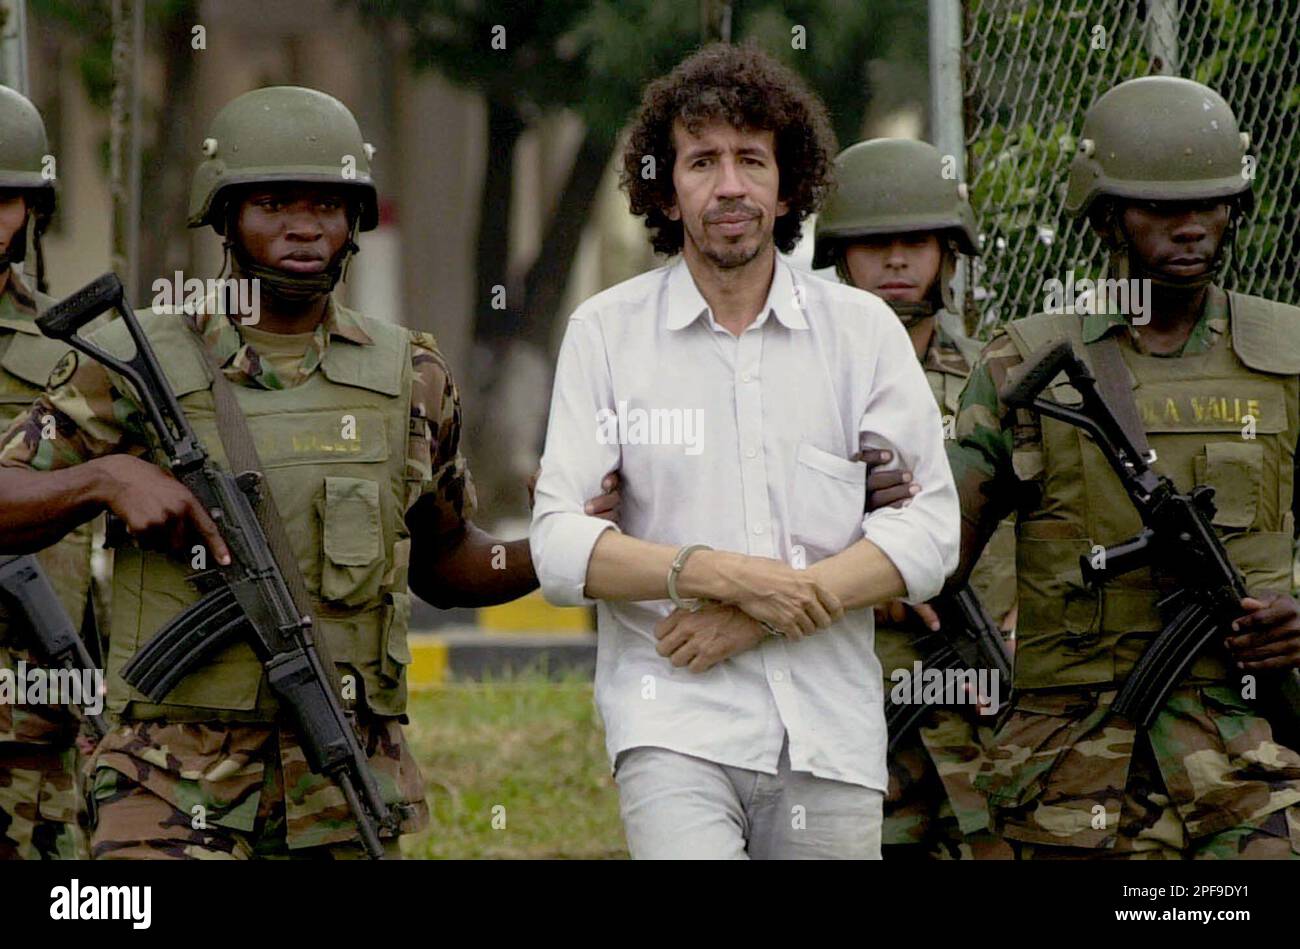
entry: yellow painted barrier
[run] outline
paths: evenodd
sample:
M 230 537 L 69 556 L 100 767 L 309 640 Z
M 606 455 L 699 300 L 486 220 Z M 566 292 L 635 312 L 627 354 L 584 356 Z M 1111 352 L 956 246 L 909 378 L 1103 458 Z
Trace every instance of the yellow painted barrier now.
M 439 637 L 433 634 L 411 633 L 408 637 L 412 660 L 407 673 L 408 687 L 414 689 L 434 687 L 442 684 L 446 681 L 449 663 L 448 658 L 448 644 Z
M 594 628 L 591 609 L 586 607 L 557 607 L 547 603 L 539 590 L 509 603 L 479 609 L 477 615 L 479 628 L 487 632 L 531 633 L 550 634 L 570 632 L 591 632 Z

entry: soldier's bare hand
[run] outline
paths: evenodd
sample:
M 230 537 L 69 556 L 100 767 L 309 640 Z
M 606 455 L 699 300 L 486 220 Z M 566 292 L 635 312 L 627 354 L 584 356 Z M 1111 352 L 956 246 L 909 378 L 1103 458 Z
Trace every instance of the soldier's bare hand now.
M 871 512 L 888 506 L 901 507 L 922 489 L 916 484 L 910 471 L 900 469 L 882 470 L 880 466 L 887 464 L 893 459 L 893 453 L 886 449 L 863 449 L 856 459 L 867 463 L 866 492 L 866 511 Z
M 1233 623 L 1234 633 L 1228 636 L 1225 641 L 1233 657 L 1245 671 L 1300 667 L 1300 605 L 1289 595 L 1270 591 L 1242 599 L 1241 606 L 1246 613 Z
M 587 502 L 584 509 L 586 514 L 609 520 L 618 525 L 621 502 L 620 487 L 621 483 L 619 473 L 615 470 L 604 477 L 601 487 L 605 493 L 593 498 Z
M 738 608 L 725 604 L 711 603 L 694 612 L 677 609 L 657 624 L 655 634 L 659 641 L 656 647 L 659 654 L 669 658 L 674 666 L 687 668 L 694 673 L 703 672 L 730 657 L 754 647 L 769 634 L 758 623 Z
M 941 627 L 937 612 L 927 604 L 910 605 L 898 599 L 892 599 L 874 606 L 875 623 L 898 627 L 906 625 L 913 615 L 929 629 L 936 631 Z
M 128 532 L 143 546 L 153 550 L 187 552 L 196 538 L 224 565 L 230 562 L 229 551 L 215 523 L 192 493 L 169 473 L 144 460 L 126 455 L 110 455 L 91 462 L 99 467 L 103 483 L 102 494 L 105 505 L 124 522 Z
M 584 507 L 585 513 L 611 521 L 618 525 L 621 505 L 620 478 L 618 471 L 614 471 L 605 476 L 601 486 L 603 493 L 589 500 Z M 535 490 L 541 474 L 540 467 L 528 478 L 527 485 L 530 511 L 535 507 Z
M 531 474 L 526 483 L 528 494 L 528 500 L 529 510 L 532 511 L 535 506 L 535 490 L 541 474 L 540 467 Z

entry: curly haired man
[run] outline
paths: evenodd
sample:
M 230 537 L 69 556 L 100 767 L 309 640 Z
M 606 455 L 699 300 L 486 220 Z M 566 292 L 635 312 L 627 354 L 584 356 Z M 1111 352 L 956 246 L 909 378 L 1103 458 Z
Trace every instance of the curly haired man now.
M 558 604 L 598 603 L 597 701 L 603 718 L 630 852 L 634 858 L 878 858 L 886 740 L 879 664 L 873 653 L 872 605 L 895 596 L 919 602 L 935 594 L 955 564 L 958 542 L 956 494 L 945 458 L 938 409 L 903 328 L 883 301 L 855 289 L 795 272 L 777 252 L 793 249 L 804 221 L 827 191 L 835 145 L 824 107 L 796 76 L 754 46 L 708 46 L 647 87 L 622 163 L 632 213 L 644 216 L 656 251 L 681 257 L 588 299 L 571 317 L 560 353 L 531 534 L 532 554 L 545 595 Z M 889 447 L 924 487 L 907 506 L 863 513 L 866 469 L 860 450 Z M 621 525 L 583 514 L 583 500 L 615 468 L 623 479 Z

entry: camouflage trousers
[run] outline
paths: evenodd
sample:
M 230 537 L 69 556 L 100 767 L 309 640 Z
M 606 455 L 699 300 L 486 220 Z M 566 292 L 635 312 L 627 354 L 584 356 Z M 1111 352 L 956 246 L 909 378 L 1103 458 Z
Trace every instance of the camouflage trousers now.
M 1011 841 L 1020 859 L 1300 859 L 1300 754 L 1275 740 L 1270 724 L 1231 689 L 1220 685 L 1176 689 L 1148 731 L 1140 734 L 1131 723 L 1109 713 L 1115 691 L 1021 692 L 1011 715 L 1000 729 L 975 785 L 988 793 L 998 832 Z
M 75 746 L 64 747 L 4 742 L 0 746 L 0 860 L 84 859 L 86 855 L 85 838 L 77 822 L 78 776 L 78 754 Z
M 89 805 L 93 823 L 89 848 L 93 859 L 362 859 L 366 857 L 342 793 L 332 782 L 312 772 L 288 727 L 206 723 L 133 722 L 120 726 L 97 748 Z M 398 723 L 390 718 L 363 728 L 363 745 L 386 802 L 403 806 L 402 834 L 421 829 L 428 821 L 423 781 L 406 746 Z M 396 836 L 382 837 L 387 858 L 401 858 Z
M 984 759 L 984 742 L 991 738 L 991 730 L 976 725 L 968 715 L 957 710 L 938 708 L 926 714 L 912 738 L 902 744 L 888 759 L 889 783 L 884 805 L 881 857 L 886 860 L 968 859 L 1011 859 L 1010 846 L 991 831 L 988 808 L 983 796 L 971 785 Z

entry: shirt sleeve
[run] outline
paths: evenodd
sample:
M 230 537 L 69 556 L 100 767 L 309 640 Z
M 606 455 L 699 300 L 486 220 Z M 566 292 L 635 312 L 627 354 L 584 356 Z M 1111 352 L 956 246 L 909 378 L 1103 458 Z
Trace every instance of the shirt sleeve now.
M 906 331 L 896 319 L 882 320 L 874 360 L 871 390 L 859 427 L 862 448 L 887 448 L 895 453 L 896 463 L 910 471 L 922 490 L 903 508 L 886 507 L 867 513 L 863 520 L 864 536 L 888 557 L 905 581 L 907 602 L 919 604 L 939 594 L 945 579 L 957 566 L 960 542 L 958 498 L 944 448 L 943 429 L 937 405 Z
M 600 493 L 599 485 L 606 474 L 620 467 L 621 451 L 618 443 L 604 443 L 597 435 L 604 412 L 613 412 L 613 391 L 603 339 L 596 321 L 575 316 L 569 322 L 557 363 L 547 433 L 530 532 L 530 546 L 535 568 L 545 599 L 556 605 L 583 605 L 594 602 L 585 596 L 586 573 L 591 553 L 602 531 L 617 527 L 609 521 L 583 513 L 585 500 Z
M 462 422 L 459 394 L 450 370 L 433 337 L 429 333 L 412 332 L 412 389 L 407 458 L 407 514 L 421 501 L 421 529 L 438 536 L 461 528 L 473 515 L 477 505 L 475 488 L 468 465 L 460 450 Z
M 0 435 L 0 465 L 24 467 L 45 471 L 67 468 L 117 451 L 142 456 L 149 450 L 143 418 L 135 401 L 113 382 L 111 376 L 101 364 L 70 351 L 55 368 L 45 392 Z

